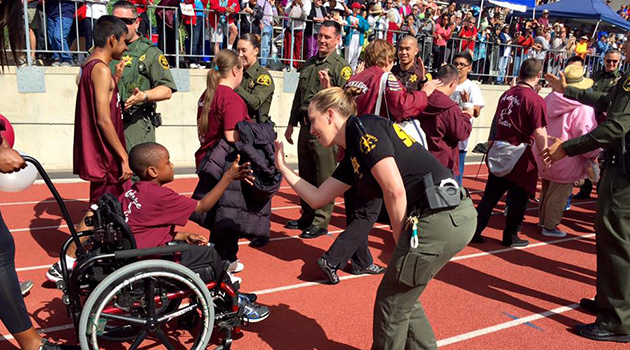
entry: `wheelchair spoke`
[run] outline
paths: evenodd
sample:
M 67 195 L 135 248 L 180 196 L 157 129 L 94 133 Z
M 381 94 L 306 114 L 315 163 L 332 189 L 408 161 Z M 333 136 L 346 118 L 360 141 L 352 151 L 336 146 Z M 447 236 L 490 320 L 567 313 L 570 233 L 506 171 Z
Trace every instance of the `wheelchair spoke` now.
M 155 318 L 156 313 L 155 306 L 155 280 L 152 278 L 147 278 L 145 281 L 145 299 L 148 315 L 148 317 L 152 319 Z
M 142 330 L 129 349 L 130 350 L 136 350 L 141 344 L 147 336 L 147 334 L 146 330 Z
M 142 326 L 146 324 L 146 320 L 127 316 L 116 315 L 112 314 L 102 313 L 101 316 L 102 317 L 115 320 L 122 321 Z
M 176 350 L 176 348 L 171 344 L 169 339 L 162 330 L 163 329 L 159 328 L 155 331 L 155 334 L 165 347 L 169 350 Z
M 173 319 L 186 314 L 191 311 L 197 308 L 198 305 L 196 303 L 188 306 L 182 309 L 177 310 L 173 312 L 163 316 L 159 318 L 157 322 L 161 325 L 162 324 L 168 322 Z

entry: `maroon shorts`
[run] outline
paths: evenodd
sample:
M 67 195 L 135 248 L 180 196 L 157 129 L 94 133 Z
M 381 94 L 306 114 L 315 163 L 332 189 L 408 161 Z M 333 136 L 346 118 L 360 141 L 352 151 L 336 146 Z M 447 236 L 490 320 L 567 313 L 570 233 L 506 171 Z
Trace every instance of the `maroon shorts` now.
M 130 181 L 126 181 L 124 182 L 115 183 L 103 182 L 90 182 L 90 195 L 89 204 L 95 204 L 102 195 L 108 192 L 118 198 L 130 187 Z

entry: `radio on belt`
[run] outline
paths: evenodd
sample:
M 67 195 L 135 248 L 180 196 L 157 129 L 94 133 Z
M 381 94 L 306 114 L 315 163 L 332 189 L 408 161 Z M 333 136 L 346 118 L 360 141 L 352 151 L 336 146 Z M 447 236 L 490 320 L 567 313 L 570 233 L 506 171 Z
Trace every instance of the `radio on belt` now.
M 460 189 L 458 183 L 453 179 L 445 179 L 441 181 L 439 186 L 435 186 L 431 172 L 422 178 L 425 188 L 425 198 L 427 206 L 432 210 L 452 208 L 457 207 L 461 201 Z

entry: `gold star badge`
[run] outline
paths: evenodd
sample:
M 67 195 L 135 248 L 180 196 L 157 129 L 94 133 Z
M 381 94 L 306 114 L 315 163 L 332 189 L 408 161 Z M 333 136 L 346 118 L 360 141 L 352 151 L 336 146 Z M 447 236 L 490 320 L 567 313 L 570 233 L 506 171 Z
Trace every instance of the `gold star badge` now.
M 126 62 L 125 65 L 126 66 L 131 66 L 131 65 L 133 61 L 133 57 L 130 56 L 130 55 L 127 55 L 123 56 L 122 60 Z
M 409 80 L 412 83 L 416 82 L 418 78 L 416 74 L 412 74 Z
M 360 165 L 357 160 L 356 157 L 351 157 L 351 161 L 354 173 L 358 175 L 359 179 L 363 178 L 362 177 L 362 175 L 359 169 L 360 167 Z

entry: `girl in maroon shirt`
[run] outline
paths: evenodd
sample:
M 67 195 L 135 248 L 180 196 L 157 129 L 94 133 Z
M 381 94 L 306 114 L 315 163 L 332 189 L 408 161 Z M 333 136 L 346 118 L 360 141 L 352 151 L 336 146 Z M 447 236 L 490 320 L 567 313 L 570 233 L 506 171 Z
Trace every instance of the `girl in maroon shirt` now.
M 242 98 L 233 90 L 240 85 L 243 75 L 243 65 L 237 54 L 230 50 L 222 50 L 215 56 L 208 74 L 207 83 L 207 88 L 199 99 L 197 120 L 199 141 L 201 146 L 195 154 L 197 168 L 209 150 L 222 139 L 230 143 L 234 143 L 240 139 L 236 126 L 240 121 L 251 121 L 246 105 Z M 212 230 L 210 242 L 214 244 L 222 259 L 232 262 L 230 272 L 239 272 L 244 266 L 237 261 L 238 243 L 240 233 L 230 229 Z M 205 183 L 213 183 L 209 175 L 199 171 L 199 187 Z
M 250 119 L 246 105 L 242 98 L 233 90 L 240 85 L 243 75 L 243 68 L 242 63 L 237 54 L 230 50 L 221 50 L 214 59 L 207 78 L 207 88 L 199 99 L 197 119 L 200 148 L 195 154 L 197 167 L 208 150 L 222 138 L 230 142 L 238 141 L 238 133 L 235 129 L 238 122 Z

